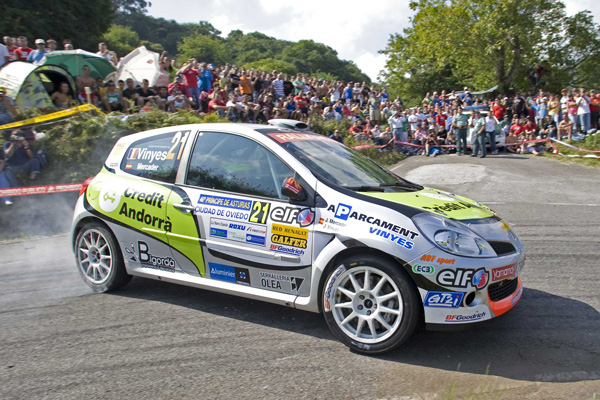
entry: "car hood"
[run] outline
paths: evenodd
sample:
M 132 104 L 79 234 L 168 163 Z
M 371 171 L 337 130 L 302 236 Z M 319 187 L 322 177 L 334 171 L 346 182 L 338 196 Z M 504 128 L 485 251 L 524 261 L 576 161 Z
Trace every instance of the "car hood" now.
M 425 211 L 436 213 L 455 220 L 467 220 L 493 217 L 495 214 L 491 209 L 473 200 L 447 192 L 431 188 L 425 187 L 425 189 L 414 192 L 361 192 L 361 194 L 371 197 L 416 208 Z

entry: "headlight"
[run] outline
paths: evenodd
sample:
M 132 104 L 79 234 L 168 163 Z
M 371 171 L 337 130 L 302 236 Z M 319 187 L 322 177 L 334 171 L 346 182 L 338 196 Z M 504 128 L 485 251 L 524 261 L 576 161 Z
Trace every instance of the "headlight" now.
M 495 257 L 497 256 L 489 243 L 476 233 L 471 230 L 465 225 L 457 221 L 431 214 L 424 213 L 413 216 L 413 221 L 426 238 L 443 250 L 450 253 L 462 256 L 475 257 Z

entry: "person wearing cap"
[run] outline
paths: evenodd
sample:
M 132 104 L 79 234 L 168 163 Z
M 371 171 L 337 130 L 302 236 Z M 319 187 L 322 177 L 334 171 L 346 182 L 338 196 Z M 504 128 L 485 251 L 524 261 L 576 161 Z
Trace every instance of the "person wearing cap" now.
M 174 90 L 177 89 L 182 93 L 186 95 L 186 97 L 189 97 L 187 87 L 183 82 L 183 76 L 179 74 L 177 74 L 174 81 L 168 85 L 168 92 L 170 95 L 174 95 Z
M 26 37 L 24 36 L 19 36 L 17 39 L 17 43 L 19 47 L 14 51 L 14 54 L 15 60 L 20 61 L 27 61 L 29 54 L 34 50 L 28 47 L 28 41 Z
M 46 46 L 47 52 L 49 52 L 56 51 L 57 47 L 57 43 L 56 40 L 52 39 L 48 39 L 47 41 L 46 39 Z
M 36 50 L 33 50 L 29 55 L 26 61 L 36 64 L 40 62 L 48 51 L 46 49 L 46 44 L 44 40 L 45 39 L 39 39 L 39 38 L 35 40 Z

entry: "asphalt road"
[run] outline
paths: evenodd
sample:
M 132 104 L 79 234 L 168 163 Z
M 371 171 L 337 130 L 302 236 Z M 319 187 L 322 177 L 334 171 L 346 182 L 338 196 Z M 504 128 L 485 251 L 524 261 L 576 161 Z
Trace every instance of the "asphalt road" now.
M 419 332 L 397 351 L 379 358 L 354 354 L 332 337 L 321 315 L 136 277 L 128 286 L 113 294 L 93 294 L 77 275 L 68 235 L 0 244 L 0 399 L 74 398 L 152 399 L 157 398 L 231 399 L 430 399 L 455 394 L 455 398 L 498 398 L 591 399 L 600 392 L 600 171 L 583 167 L 566 165 L 542 158 L 497 156 L 484 159 L 452 156 L 434 157 L 412 157 L 394 168 L 395 172 L 423 184 L 449 190 L 485 202 L 507 220 L 519 235 L 529 253 L 522 278 L 526 287 L 519 305 L 505 316 L 463 332 Z

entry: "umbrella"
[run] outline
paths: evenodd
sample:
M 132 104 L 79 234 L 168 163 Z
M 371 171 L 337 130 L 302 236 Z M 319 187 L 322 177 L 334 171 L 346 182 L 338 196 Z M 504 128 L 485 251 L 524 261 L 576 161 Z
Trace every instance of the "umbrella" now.
M 57 65 L 67 70 L 74 77 L 82 75 L 82 69 L 84 65 L 88 65 L 90 68 L 90 76 L 95 79 L 100 78 L 104 79 L 109 74 L 115 71 L 115 67 L 105 58 L 96 54 L 79 49 L 75 50 L 69 50 L 55 51 L 47 53 L 40 63 L 42 65 Z
M 121 59 L 117 67 L 119 79 L 124 81 L 129 78 L 141 83 L 143 79 L 147 79 L 151 87 L 155 85 L 156 81 L 160 75 L 159 62 L 159 54 L 146 49 L 144 45 L 137 48 Z

